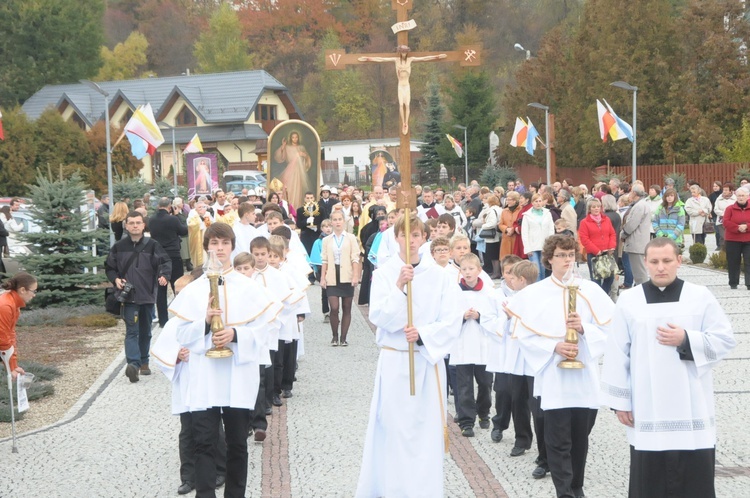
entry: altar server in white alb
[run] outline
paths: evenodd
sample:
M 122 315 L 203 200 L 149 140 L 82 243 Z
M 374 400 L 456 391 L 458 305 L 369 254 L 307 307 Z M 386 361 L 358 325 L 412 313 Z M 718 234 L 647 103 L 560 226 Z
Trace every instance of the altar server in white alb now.
M 493 338 L 499 341 L 501 333 L 500 329 L 506 322 L 504 315 L 501 321 L 498 316 L 498 307 L 490 280 L 484 281 L 480 278 L 481 264 L 477 255 L 471 253 L 464 255 L 460 262 L 461 278 L 458 285 L 462 292 L 459 297 L 462 322 L 459 338 L 452 347 L 450 357 L 450 364 L 456 366 L 456 409 L 460 428 L 464 437 L 474 437 L 474 425 L 478 416 L 480 429 L 488 429 L 490 425 L 489 413 L 491 406 L 492 374 L 486 370 Z M 475 380 L 477 395 L 475 399 Z
M 629 496 L 633 498 L 676 496 L 683 498 L 709 498 L 715 496 L 714 477 L 716 436 L 712 370 L 736 346 L 731 324 L 714 296 L 707 287 L 695 285 L 677 278 L 677 272 L 682 260 L 679 249 L 670 238 L 655 238 L 645 248 L 645 260 L 651 280 L 622 294 L 618 300 L 604 362 L 602 381 L 605 404 L 614 409 L 620 422 L 626 426 L 631 458 Z
M 612 301 L 596 284 L 578 277 L 568 280 L 575 266 L 577 243 L 575 238 L 565 235 L 553 235 L 546 238 L 542 252 L 542 263 L 553 271 L 551 276 L 524 289 L 511 298 L 506 308 L 514 318 L 513 335 L 519 338 L 523 357 L 534 373 L 534 396 L 541 396 L 540 402 L 544 415 L 544 435 L 547 452 L 547 461 L 558 497 L 573 498 L 585 495 L 583 489 L 589 434 L 594 425 L 600 403 L 599 360 L 606 347 L 608 330 L 614 308 Z M 578 286 L 575 312 L 568 313 L 569 287 L 572 283 Z M 584 369 L 561 368 L 557 365 L 563 360 L 576 358 L 584 364 Z M 565 343 L 566 328 L 575 329 L 578 334 L 579 344 Z
M 443 358 L 449 352 L 461 329 L 461 311 L 458 305 L 459 287 L 446 271 L 432 260 L 419 259 L 418 249 L 426 239 L 424 222 L 413 216 L 410 221 L 410 261 L 406 261 L 406 241 L 403 217 L 394 225 L 400 253 L 374 272 L 369 318 L 377 327 L 376 341 L 381 350 L 378 362 L 360 475 L 356 494 L 358 498 L 381 497 L 443 497 L 443 461 L 447 446 L 446 401 L 446 379 Z M 415 396 L 410 396 L 408 342 L 415 344 Z M 407 327 L 407 306 L 406 281 L 412 281 L 413 327 Z
M 177 326 L 176 339 L 181 346 L 189 349 L 189 362 L 182 366 L 181 378 L 188 371 L 180 383 L 183 404 L 190 409 L 195 449 L 195 485 L 197 497 L 214 497 L 216 481 L 215 446 L 222 420 L 225 428 L 227 447 L 227 475 L 225 496 L 242 497 L 245 493 L 248 463 L 247 440 L 251 411 L 254 407 L 259 385 L 259 365 L 267 356 L 267 334 L 276 327 L 276 318 L 281 310 L 280 304 L 258 293 L 256 283 L 233 271 L 231 264 L 231 254 L 234 247 L 235 237 L 231 227 L 223 223 L 214 223 L 205 231 L 203 248 L 207 251 L 213 251 L 223 267 L 219 289 L 220 310 L 209 309 L 210 284 L 205 275 L 191 283 L 175 298 L 170 308 Z M 233 355 L 225 358 L 210 358 L 205 355 L 210 348 L 224 346 L 232 350 Z M 211 318 L 218 315 L 223 319 L 224 330 L 212 333 L 210 326 Z

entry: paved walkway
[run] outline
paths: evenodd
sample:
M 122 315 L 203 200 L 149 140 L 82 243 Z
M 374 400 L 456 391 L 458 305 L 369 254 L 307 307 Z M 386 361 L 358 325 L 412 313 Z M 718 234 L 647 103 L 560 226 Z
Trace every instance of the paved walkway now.
M 10 440 L 0 440 L 0 451 L 4 469 L 0 489 L 11 490 L 14 497 L 173 497 L 180 482 L 177 446 L 179 419 L 170 415 L 170 385 L 159 372 L 132 385 L 123 375 L 124 360 L 121 355 L 59 423 L 18 438 L 19 454 L 12 454 Z M 314 313 L 305 323 L 305 355 L 300 362 L 293 396 L 283 408 L 274 408 L 268 439 L 262 444 L 250 443 L 250 464 L 247 497 L 352 497 L 356 487 L 377 357 L 370 327 L 359 309 L 354 309 L 348 349 L 329 347 L 330 328 L 321 321 L 319 288 L 309 290 Z M 738 345 L 731 357 L 715 370 L 716 403 L 719 434 L 717 450 L 717 493 L 723 497 L 745 497 L 750 495 L 750 431 L 746 430 L 750 415 L 750 290 L 729 290 L 725 274 L 685 265 L 680 273 L 682 278 L 708 286 L 717 296 L 734 323 Z M 445 466 L 445 491 L 449 497 L 553 497 L 555 492 L 550 477 L 538 481 L 531 478 L 535 451 L 511 459 L 512 428 L 501 443 L 491 443 L 488 430 L 477 430 L 477 438 L 461 438 L 456 425 L 451 423 L 451 451 Z M 601 410 L 592 437 L 585 482 L 588 497 L 626 497 L 628 456 L 624 430 L 608 410 Z

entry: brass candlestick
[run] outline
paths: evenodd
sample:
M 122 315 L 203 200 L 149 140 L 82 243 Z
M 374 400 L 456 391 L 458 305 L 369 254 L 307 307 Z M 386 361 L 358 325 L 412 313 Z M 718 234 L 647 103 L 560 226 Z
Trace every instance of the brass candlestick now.
M 566 317 L 576 312 L 577 307 L 576 303 L 577 299 L 577 292 L 579 288 L 577 284 L 581 278 L 577 270 L 576 263 L 572 263 L 562 280 L 562 282 L 568 290 L 568 307 Z M 567 358 L 559 363 L 557 367 L 569 369 L 580 369 L 586 367 L 582 362 L 574 358 L 572 359 Z M 566 327 L 565 343 L 578 345 L 579 341 L 578 333 L 575 329 Z
M 209 251 L 207 260 L 204 266 L 204 271 L 209 280 L 210 286 L 210 305 L 211 309 L 220 309 L 219 294 L 219 279 L 222 272 L 223 266 L 219 261 L 214 251 Z M 206 357 L 211 358 L 226 358 L 233 355 L 233 351 L 225 346 L 220 347 L 213 347 L 206 352 Z M 212 316 L 210 327 L 213 334 L 214 333 L 224 330 L 224 324 L 220 315 Z

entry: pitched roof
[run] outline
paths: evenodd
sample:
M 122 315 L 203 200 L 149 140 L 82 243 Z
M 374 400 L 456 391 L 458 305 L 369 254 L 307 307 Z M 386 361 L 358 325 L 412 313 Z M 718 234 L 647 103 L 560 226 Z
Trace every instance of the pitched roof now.
M 109 93 L 110 113 L 115 109 L 111 106 L 119 94 L 135 106 L 150 103 L 157 119 L 175 95 L 184 96 L 205 123 L 219 123 L 242 122 L 248 119 L 264 91 L 268 90 L 275 91 L 287 97 L 301 120 L 301 113 L 287 88 L 264 70 L 247 71 L 102 82 L 97 83 L 103 90 Z M 59 85 L 46 85 L 25 102 L 22 108 L 29 118 L 36 119 L 50 106 L 59 107 L 65 102 L 73 106 L 90 125 L 104 118 L 104 99 L 96 91 L 81 83 Z
M 188 127 L 183 126 L 174 128 L 175 134 L 175 144 L 187 144 L 197 132 L 202 143 L 231 141 L 254 140 L 265 140 L 268 136 L 259 124 L 220 124 L 215 126 L 208 126 L 200 127 L 196 126 Z M 161 129 L 165 140 L 164 145 L 170 145 L 172 138 L 171 129 Z

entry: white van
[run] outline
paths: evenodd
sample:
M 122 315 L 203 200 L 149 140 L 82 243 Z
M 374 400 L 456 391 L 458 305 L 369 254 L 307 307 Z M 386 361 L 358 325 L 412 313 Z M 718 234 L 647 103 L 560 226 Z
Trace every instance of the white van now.
M 225 172 L 223 175 L 224 186 L 226 191 L 230 191 L 236 194 L 240 194 L 244 188 L 251 189 L 256 189 L 260 188 L 265 189 L 266 185 L 266 177 L 264 172 L 255 170 L 235 170 Z

